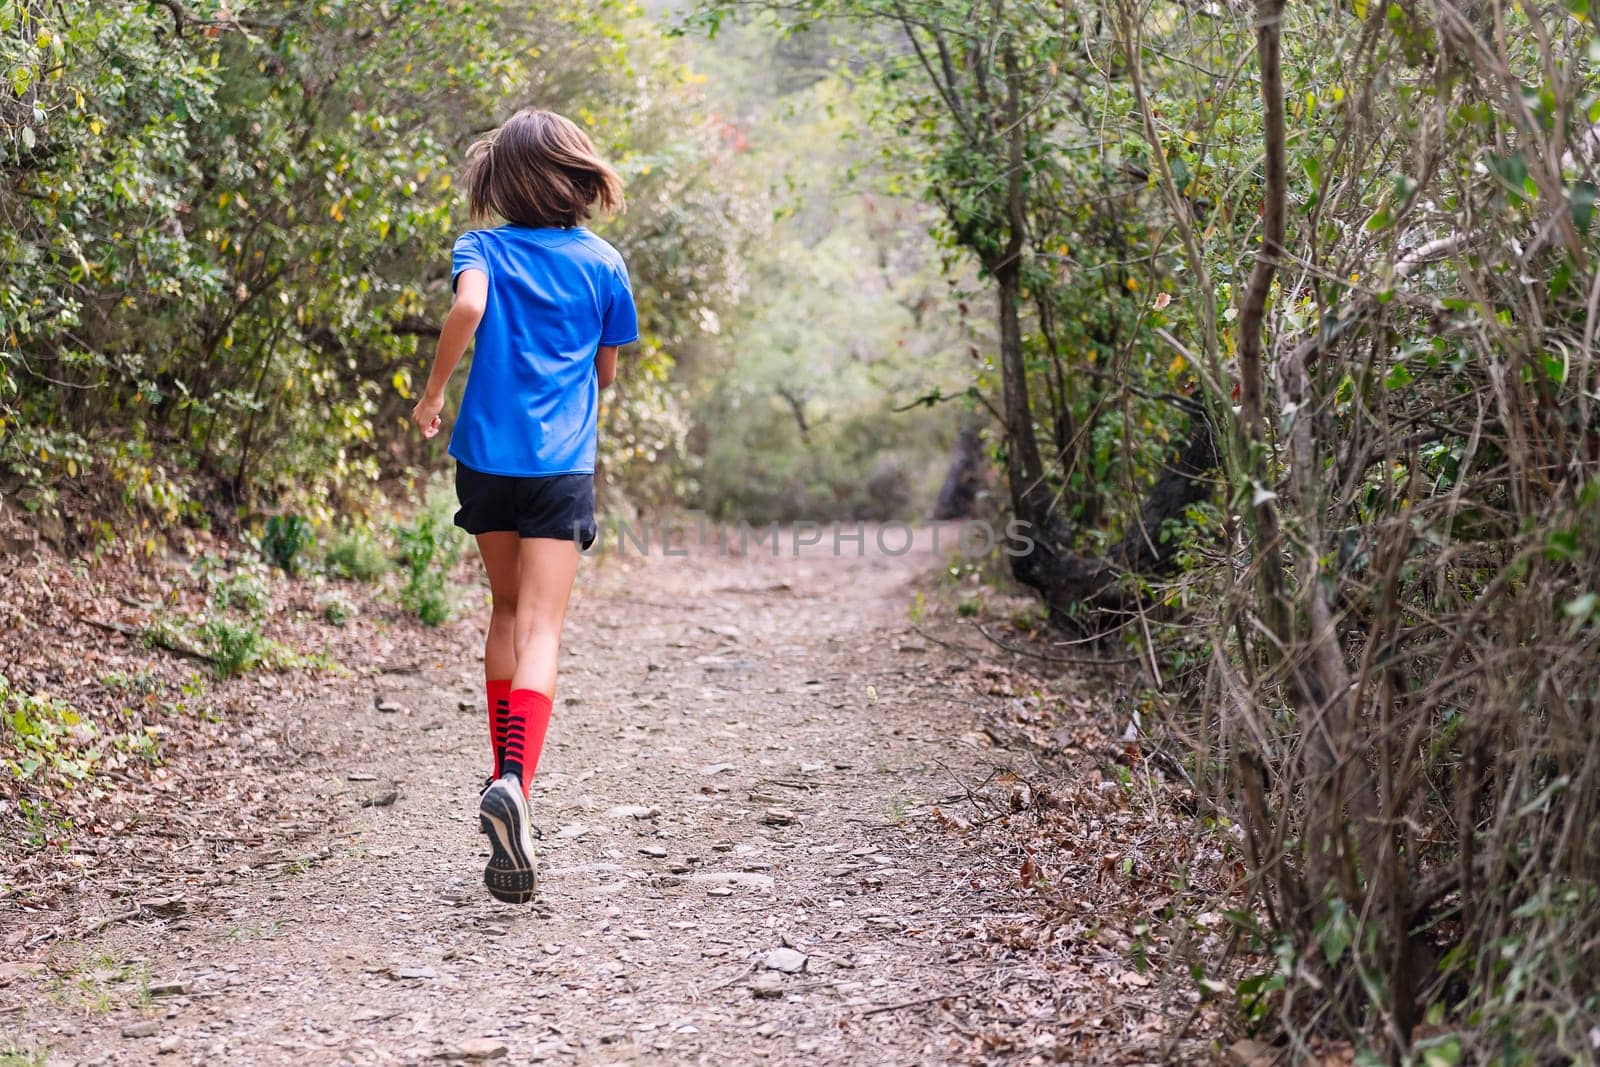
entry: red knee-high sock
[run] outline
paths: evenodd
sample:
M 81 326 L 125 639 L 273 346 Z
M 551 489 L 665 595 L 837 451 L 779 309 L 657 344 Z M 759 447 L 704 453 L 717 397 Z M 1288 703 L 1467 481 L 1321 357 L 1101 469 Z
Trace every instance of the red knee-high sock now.
M 552 713 L 552 703 L 550 697 L 536 691 L 527 689 L 515 689 L 510 692 L 504 755 L 502 759 L 502 774 L 518 774 L 526 796 L 538 762 Z
M 495 679 L 486 681 L 488 719 L 493 760 L 493 777 L 497 779 L 501 775 L 504 755 L 506 725 L 509 709 L 509 697 L 511 690 L 511 679 Z

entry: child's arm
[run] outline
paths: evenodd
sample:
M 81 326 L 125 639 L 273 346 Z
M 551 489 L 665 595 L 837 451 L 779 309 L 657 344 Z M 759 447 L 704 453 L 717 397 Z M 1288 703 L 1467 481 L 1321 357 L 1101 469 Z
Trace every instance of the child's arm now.
M 440 415 L 444 402 L 444 392 L 450 378 L 463 356 L 483 315 L 486 304 L 488 285 L 487 275 L 480 270 L 467 269 L 457 277 L 454 301 L 441 330 L 432 369 L 424 393 L 413 410 L 412 418 L 426 440 L 438 435 L 441 425 Z
M 597 349 L 596 362 L 596 369 L 599 389 L 604 389 L 610 386 L 615 380 L 617 369 L 618 346 L 602 346 Z

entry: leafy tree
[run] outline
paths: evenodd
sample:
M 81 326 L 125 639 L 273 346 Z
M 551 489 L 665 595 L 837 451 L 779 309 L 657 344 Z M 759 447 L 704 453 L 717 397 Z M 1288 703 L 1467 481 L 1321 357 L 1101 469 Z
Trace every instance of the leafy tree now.
M 0 250 L 12 267 L 0 289 L 1 465 L 44 498 L 90 474 L 109 475 L 152 524 L 286 507 L 325 523 L 335 502 L 367 493 L 383 468 L 422 459 L 404 422 L 414 375 L 427 353 L 447 288 L 447 245 L 465 222 L 452 180 L 467 142 L 524 102 L 572 111 L 620 161 L 632 180 L 635 209 L 617 228 L 632 258 L 646 336 L 638 371 L 612 406 L 611 466 L 675 448 L 668 376 L 675 347 L 693 342 L 700 307 L 713 307 L 737 290 L 738 191 L 703 188 L 719 147 L 686 72 L 662 59 L 635 60 L 629 42 L 651 34 L 626 3 L 546 5 L 535 19 L 519 5 L 461 0 L 332 0 L 314 5 L 203 0 L 193 3 L 9 4 L 0 36 L 7 72 Z
M 1384 1060 L 1554 1062 L 1593 1058 L 1581 1037 L 1600 1004 L 1600 857 L 1591 828 L 1600 797 L 1600 753 L 1593 746 L 1600 564 L 1594 535 L 1600 476 L 1596 406 L 1594 204 L 1600 139 L 1593 20 L 1588 6 L 1431 3 L 1310 8 L 1274 1 L 1204 8 L 1141 0 L 1099 7 L 1004 0 L 806 0 L 796 3 L 706 5 L 705 23 L 757 6 L 798 29 L 849 28 L 882 97 L 878 120 L 904 169 L 942 210 L 945 237 L 979 264 L 995 295 L 996 359 L 971 384 L 997 407 L 1013 512 L 1044 529 L 1046 551 L 1017 565 L 1017 577 L 1043 591 L 1059 621 L 1114 609 L 1173 737 L 1190 745 L 1197 789 L 1242 831 L 1250 863 L 1249 906 L 1235 914 L 1261 968 L 1238 989 L 1245 1009 L 1283 1024 L 1296 1058 L 1311 1057 L 1313 1037 L 1337 1032 Z
M 1058 618 L 1090 618 L 1098 608 L 1124 606 L 1123 572 L 1156 576 L 1174 566 L 1176 542 L 1163 532 L 1210 492 L 1201 476 L 1214 459 L 1211 431 L 1200 404 L 1173 390 L 1135 328 L 1146 315 L 1146 246 L 1136 218 L 1142 183 L 1132 180 L 1129 162 L 1096 134 L 1098 114 L 1087 94 L 1098 85 L 1098 69 L 1084 65 L 1084 51 L 1110 43 L 1095 13 L 1019 0 L 994 3 L 813 0 L 794 4 L 707 4 L 699 21 L 714 32 L 728 14 L 748 5 L 774 11 L 790 33 L 823 33 L 834 23 L 873 28 L 859 53 L 873 74 L 877 121 L 901 135 L 886 150 L 886 167 L 914 181 L 940 212 L 938 232 L 951 249 L 970 255 L 993 287 L 995 355 L 972 387 L 981 398 L 993 392 L 1012 511 L 1031 525 L 1041 550 L 1011 560 L 1017 578 L 1041 591 Z M 1150 433 L 1156 448 L 1134 447 L 1129 425 Z M 1112 508 L 1119 484 L 1139 503 Z

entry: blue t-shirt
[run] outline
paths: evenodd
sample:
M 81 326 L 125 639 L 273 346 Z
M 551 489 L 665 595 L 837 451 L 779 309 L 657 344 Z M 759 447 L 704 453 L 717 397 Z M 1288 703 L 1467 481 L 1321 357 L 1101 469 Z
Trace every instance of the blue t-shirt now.
M 506 225 L 464 233 L 454 245 L 452 287 L 463 270 L 482 270 L 489 279 L 486 308 L 476 331 L 470 372 L 448 452 L 468 467 L 489 474 L 525 477 L 594 472 L 598 409 L 597 348 L 626 344 L 638 338 L 637 318 L 625 264 L 613 246 L 584 228 L 536 228 Z

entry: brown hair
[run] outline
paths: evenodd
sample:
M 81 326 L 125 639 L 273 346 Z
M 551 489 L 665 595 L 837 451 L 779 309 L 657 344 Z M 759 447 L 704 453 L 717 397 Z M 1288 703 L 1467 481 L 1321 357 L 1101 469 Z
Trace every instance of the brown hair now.
M 471 217 L 477 221 L 497 215 L 512 223 L 535 227 L 574 227 L 589 217 L 594 203 L 613 213 L 624 208 L 622 181 L 616 171 L 600 159 L 589 137 L 573 122 L 554 112 L 524 108 L 499 128 L 476 142 L 470 147 L 465 175 Z

